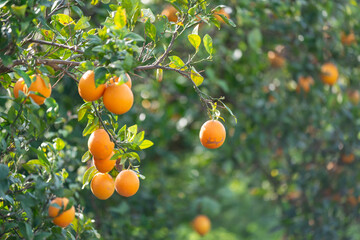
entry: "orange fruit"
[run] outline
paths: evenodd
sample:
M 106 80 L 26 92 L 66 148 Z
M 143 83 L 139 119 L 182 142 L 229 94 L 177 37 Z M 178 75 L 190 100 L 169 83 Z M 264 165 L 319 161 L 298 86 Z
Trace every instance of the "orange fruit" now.
M 88 146 L 89 150 L 95 159 L 102 160 L 108 158 L 112 152 L 114 148 L 114 143 L 110 141 L 110 138 L 107 132 L 103 129 L 96 129 L 90 136 L 88 140 Z
M 322 65 L 321 70 L 321 76 L 320 76 L 322 81 L 326 84 L 330 85 L 334 85 L 336 82 L 339 76 L 339 73 L 337 67 L 332 63 L 326 63 Z
M 127 74 L 125 74 L 127 78 L 127 82 L 124 83 L 130 88 L 132 87 L 132 81 L 129 75 L 130 74 L 125 73 Z M 114 79 L 116 84 L 117 83 L 119 78 L 117 77 L 113 77 L 109 80 L 108 85 L 110 85 L 114 83 Z
M 26 86 L 25 82 L 23 78 L 21 78 L 15 83 L 13 91 L 15 99 L 16 97 L 17 99 L 19 95 L 19 91 L 21 91 L 25 93 L 26 95 L 28 91 L 27 84 Z
M 172 22 L 177 22 L 178 18 L 176 14 L 178 12 L 175 7 L 171 6 L 173 5 L 168 5 L 168 7 L 167 5 L 163 11 L 162 11 L 161 15 L 165 15 L 171 23 Z
M 52 89 L 51 90 L 51 86 L 50 82 L 46 87 L 45 81 L 41 78 L 42 77 L 39 74 L 31 76 L 31 78 L 32 78 L 36 77 L 35 81 L 31 83 L 30 88 L 29 86 L 29 91 L 33 91 L 32 92 L 41 94 L 42 96 L 37 95 L 32 93 L 28 96 L 33 99 L 33 101 L 39 105 L 42 105 L 45 101 L 46 98 L 50 97 Z
M 91 190 L 92 192 L 95 196 L 96 197 L 101 200 L 105 200 L 111 197 L 115 190 L 114 181 L 112 177 L 107 173 L 97 173 L 93 178 L 91 182 Z
M 341 161 L 346 164 L 352 164 L 350 163 L 354 162 L 355 158 L 354 154 L 350 153 L 352 154 L 349 154 L 345 155 L 345 154 L 341 156 Z
M 345 34 L 344 32 L 341 32 L 341 41 L 343 45 L 347 45 L 348 46 L 356 42 L 356 38 L 354 33 L 353 32 L 352 30 L 349 34 Z
M 269 60 L 272 67 L 276 68 L 280 68 L 284 66 L 286 62 L 286 59 L 279 54 L 273 51 L 269 51 L 267 55 L 268 56 L 268 60 Z
M 349 99 L 353 105 L 358 105 L 358 104 L 360 100 L 360 94 L 358 90 L 350 90 L 349 92 L 348 90 L 348 95 Z
M 95 81 L 95 75 L 94 71 L 90 70 L 88 70 L 88 71 L 84 73 L 79 82 L 78 89 L 79 94 L 84 100 L 89 101 L 93 101 L 97 100 L 103 95 L 105 88 L 105 84 L 101 84 L 97 87 L 96 88 Z
M 140 184 L 139 178 L 135 172 L 131 170 L 122 170 L 117 176 L 115 180 L 115 188 L 119 195 L 126 197 L 129 197 L 134 195 L 138 191 Z
M 106 108 L 106 109 L 115 114 L 123 114 L 129 111 L 131 108 L 133 104 L 134 98 L 133 94 L 130 88 L 125 84 L 117 85 L 117 83 L 112 83 L 106 87 L 103 97 L 103 102 Z
M 310 86 L 314 84 L 314 81 L 312 77 L 310 76 L 305 77 L 301 76 L 300 76 L 298 80 L 298 84 L 296 90 L 297 92 L 301 92 L 299 91 L 302 90 L 307 93 L 308 91 L 309 93 L 310 87 Z
M 73 220 L 75 216 L 75 209 L 73 205 L 69 210 L 64 211 L 66 208 L 69 201 L 67 198 L 61 198 L 57 197 L 51 201 L 51 205 L 56 203 L 60 208 L 56 206 L 49 206 L 48 213 L 51 218 L 53 218 L 53 222 L 54 224 L 64 228 L 65 227 L 69 225 Z M 60 210 L 64 210 L 61 212 L 60 214 Z
M 221 147 L 224 142 L 226 137 L 226 133 L 225 128 L 222 123 L 217 120 L 209 120 L 203 124 L 200 130 L 199 136 L 201 144 L 205 147 L 211 149 L 215 149 Z
M 99 172 L 104 173 L 111 171 L 114 167 L 116 163 L 116 160 L 111 160 L 111 158 L 114 154 L 114 152 L 112 152 L 106 159 L 100 160 L 93 158 L 94 164 L 96 168 Z
M 223 8 L 219 10 L 215 12 L 214 11 L 214 16 L 219 22 L 224 23 L 225 23 L 221 16 L 218 14 L 221 14 L 225 16 L 226 16 L 229 20 L 230 16 Z
M 192 225 L 195 231 L 201 235 L 202 236 L 203 236 L 209 232 L 211 228 L 211 222 L 207 216 L 203 215 L 199 215 L 193 220 Z

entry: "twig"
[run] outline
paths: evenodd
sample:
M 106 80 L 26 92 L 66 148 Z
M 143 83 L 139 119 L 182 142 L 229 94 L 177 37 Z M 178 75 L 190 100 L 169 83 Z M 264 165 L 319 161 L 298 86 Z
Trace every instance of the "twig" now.
M 84 52 L 81 50 L 77 49 L 77 46 L 70 46 L 63 44 L 51 42 L 42 40 L 30 39 L 23 44 L 25 44 L 29 42 L 31 42 L 45 45 L 49 45 L 62 48 L 68 49 L 73 51 L 79 53 L 83 54 Z

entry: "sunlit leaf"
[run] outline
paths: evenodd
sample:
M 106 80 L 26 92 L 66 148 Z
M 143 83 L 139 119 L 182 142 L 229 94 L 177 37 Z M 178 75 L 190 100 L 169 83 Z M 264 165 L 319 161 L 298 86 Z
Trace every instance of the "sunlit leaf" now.
M 206 34 L 203 39 L 204 45 L 207 52 L 211 55 L 212 55 L 213 51 L 213 45 L 212 38 L 207 34 Z
M 122 7 L 118 7 L 118 8 L 115 14 L 114 21 L 115 25 L 120 28 L 121 28 L 125 27 L 126 23 L 126 10 Z
M 196 51 L 198 50 L 201 43 L 201 39 L 199 35 L 194 34 L 190 34 L 189 36 L 188 34 L 188 39 L 189 41 L 196 50 Z
M 200 86 L 203 82 L 204 78 L 200 75 L 201 74 L 197 72 L 196 69 L 192 67 L 191 70 L 191 78 L 193 82 L 194 82 L 196 86 Z

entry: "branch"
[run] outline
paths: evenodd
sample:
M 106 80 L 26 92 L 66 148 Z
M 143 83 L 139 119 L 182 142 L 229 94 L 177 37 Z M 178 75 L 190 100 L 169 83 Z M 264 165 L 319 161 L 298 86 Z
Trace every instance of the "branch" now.
M 68 49 L 73 51 L 79 53 L 83 54 L 84 52 L 81 50 L 77 49 L 77 46 L 70 46 L 63 44 L 56 43 L 42 40 L 30 39 L 29 40 L 25 42 L 25 44 L 29 42 L 31 42 L 45 45 L 49 45 L 62 48 Z
M 157 65 L 161 63 L 166 58 L 170 51 L 173 45 L 175 40 L 178 35 L 178 29 L 181 27 L 178 25 L 177 24 L 174 32 L 172 35 L 172 38 L 166 50 L 160 58 L 151 65 Z

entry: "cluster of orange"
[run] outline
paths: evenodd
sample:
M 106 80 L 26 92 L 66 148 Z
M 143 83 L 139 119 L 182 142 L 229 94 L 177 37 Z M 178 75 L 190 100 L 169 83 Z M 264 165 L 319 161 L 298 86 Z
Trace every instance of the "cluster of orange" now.
M 176 8 L 171 5 L 167 5 L 161 13 L 161 15 L 163 15 L 167 17 L 170 22 L 175 22 L 175 24 L 178 20 L 177 12 Z M 230 18 L 229 14 L 223 8 L 219 10 L 214 12 L 214 16 L 219 22 L 224 23 L 224 21 L 220 15 L 219 14 L 226 16 L 228 18 Z M 198 19 L 200 19 L 199 16 Z
M 13 90 L 14 97 L 17 98 L 19 97 L 19 91 L 23 92 L 26 96 L 30 97 L 33 101 L 39 105 L 42 105 L 45 101 L 46 98 L 50 97 L 52 89 L 50 82 L 47 86 L 40 74 L 37 74 L 30 77 L 32 79 L 36 78 L 35 79 L 31 84 L 29 88 L 27 86 L 23 78 L 20 78 L 15 84 Z M 39 95 L 35 94 L 37 93 L 41 95 Z
M 339 73 L 336 65 L 330 62 L 327 62 L 321 66 L 320 78 L 324 84 L 330 85 L 331 86 L 333 85 L 338 81 Z M 284 56 L 278 51 L 269 51 L 267 56 L 270 63 L 272 67 L 277 68 L 282 68 L 286 64 L 286 60 Z M 309 92 L 312 85 L 314 85 L 314 79 L 310 76 L 299 76 L 296 90 L 297 92 L 304 91 L 305 93 Z M 355 34 L 351 31 L 348 35 L 343 32 L 341 34 L 340 40 L 344 46 L 349 46 L 356 43 L 356 39 Z M 360 98 L 360 94 L 358 90 L 349 90 L 348 93 L 349 100 L 355 105 L 359 104 Z
M 140 183 L 136 173 L 130 170 L 124 170 L 119 173 L 114 181 L 112 177 L 108 172 L 112 170 L 116 164 L 116 160 L 111 159 L 114 154 L 113 150 L 115 145 L 111 140 L 107 132 L 103 129 L 96 129 L 90 136 L 88 140 L 88 148 L 93 157 L 93 162 L 96 168 L 99 172 L 93 178 L 91 182 L 91 191 L 98 199 L 105 200 L 111 197 L 115 190 L 122 196 L 128 197 L 132 196 L 138 191 Z M 123 114 L 129 111 L 132 107 L 134 98 L 131 89 L 132 84 L 130 76 L 126 74 L 127 80 L 125 83 L 121 83 L 118 77 L 112 77 L 107 83 L 96 86 L 95 81 L 95 71 L 89 70 L 82 76 L 79 82 L 78 89 L 79 94 L 85 101 L 94 101 L 103 97 L 103 102 L 106 109 L 115 114 Z
M 96 88 L 95 79 L 95 74 L 93 70 L 88 70 L 81 78 L 79 82 L 78 89 L 79 94 L 84 100 L 89 101 L 94 101 L 99 99 L 103 96 L 103 102 L 106 109 L 115 114 L 123 114 L 129 111 L 133 105 L 134 97 L 131 88 L 132 84 L 130 76 L 126 73 L 127 80 L 124 85 L 120 82 L 118 77 L 111 78 L 107 83 L 98 85 Z

